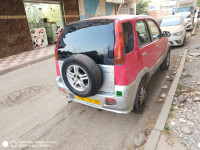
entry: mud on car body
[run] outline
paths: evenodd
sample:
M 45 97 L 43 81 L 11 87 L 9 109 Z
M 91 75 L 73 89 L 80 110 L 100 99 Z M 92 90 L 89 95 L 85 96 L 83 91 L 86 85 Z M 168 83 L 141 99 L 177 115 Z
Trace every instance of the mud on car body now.
M 159 67 L 163 70 L 168 70 L 170 59 L 170 48 L 166 37 L 170 35 L 167 31 L 162 33 L 156 22 L 151 18 L 147 16 L 141 16 L 121 15 L 117 16 L 99 17 L 80 21 L 69 24 L 64 29 L 57 43 L 55 52 L 57 77 L 56 78 L 58 88 L 61 94 L 73 101 L 101 109 L 118 113 L 128 113 L 133 110 L 137 113 L 141 113 L 144 109 L 147 98 L 147 84 L 150 78 Z

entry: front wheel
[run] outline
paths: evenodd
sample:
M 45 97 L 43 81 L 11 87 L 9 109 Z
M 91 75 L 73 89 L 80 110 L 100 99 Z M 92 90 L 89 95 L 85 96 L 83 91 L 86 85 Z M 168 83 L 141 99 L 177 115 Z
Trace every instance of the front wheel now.
M 142 113 L 145 107 L 145 106 L 147 99 L 147 82 L 146 78 L 142 78 L 142 79 L 138 87 L 138 88 L 134 104 L 134 108 L 133 110 L 134 112 L 139 114 Z
M 160 69 L 163 70 L 168 70 L 170 62 L 170 52 L 168 52 L 166 57 L 162 64 L 161 63 Z
M 183 41 L 183 42 L 181 46 L 184 46 L 186 42 L 186 33 L 184 38 Z

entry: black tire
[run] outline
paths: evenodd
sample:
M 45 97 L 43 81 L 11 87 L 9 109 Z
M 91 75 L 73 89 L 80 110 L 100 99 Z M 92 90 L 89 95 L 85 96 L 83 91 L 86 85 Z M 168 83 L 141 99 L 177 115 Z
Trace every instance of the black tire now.
M 167 55 L 160 67 L 161 70 L 168 70 L 170 62 L 170 50 L 167 54 Z
M 183 44 L 180 46 L 184 46 L 186 42 L 186 33 L 183 41 Z
M 102 84 L 103 76 L 102 78 L 102 73 L 98 65 L 89 57 L 85 55 L 81 54 L 77 54 L 69 57 L 64 61 L 62 68 L 62 76 L 64 81 L 66 85 L 72 93 L 73 93 L 78 96 L 83 97 L 87 97 L 91 96 L 96 95 Z M 80 91 L 76 89 L 71 85 L 69 81 L 66 73 L 68 68 L 69 67 L 73 65 L 75 65 L 82 68 L 87 75 L 88 79 L 88 86 L 82 91 Z
M 144 110 L 147 99 L 147 92 L 148 94 L 147 85 L 147 79 L 144 77 L 143 77 L 138 87 L 138 88 L 134 104 L 133 112 L 138 113 L 136 114 L 141 114 L 143 111 Z M 143 100 L 141 99 L 142 97 L 141 98 L 142 88 L 144 92 L 145 92 L 143 96 Z

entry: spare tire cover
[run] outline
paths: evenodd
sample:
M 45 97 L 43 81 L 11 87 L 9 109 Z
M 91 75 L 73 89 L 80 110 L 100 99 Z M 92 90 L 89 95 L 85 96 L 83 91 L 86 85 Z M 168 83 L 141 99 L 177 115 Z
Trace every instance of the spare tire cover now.
M 89 57 L 85 55 L 81 54 L 77 54 L 69 57 L 64 61 L 62 68 L 62 76 L 64 81 L 66 85 L 72 93 L 81 97 L 87 97 L 91 96 L 96 95 L 102 84 L 102 73 L 98 65 Z

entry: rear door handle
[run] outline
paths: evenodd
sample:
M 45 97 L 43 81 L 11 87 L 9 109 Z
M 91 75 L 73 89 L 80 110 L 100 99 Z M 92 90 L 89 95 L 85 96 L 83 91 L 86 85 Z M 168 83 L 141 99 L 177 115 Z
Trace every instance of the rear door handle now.
M 147 52 L 145 52 L 144 51 L 143 56 L 146 56 L 147 54 Z

